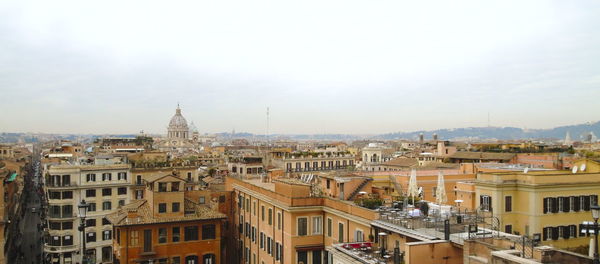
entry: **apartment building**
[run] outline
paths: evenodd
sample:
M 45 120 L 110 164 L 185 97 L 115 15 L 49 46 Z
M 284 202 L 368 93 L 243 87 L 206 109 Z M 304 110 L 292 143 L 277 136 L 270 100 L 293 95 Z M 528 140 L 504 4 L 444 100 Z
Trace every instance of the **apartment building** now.
M 44 253 L 49 256 L 51 263 L 76 263 L 80 258 L 79 253 L 82 236 L 78 229 L 81 220 L 77 215 L 77 206 L 83 200 L 90 205 L 85 224 L 86 255 L 92 257 L 96 263 L 112 262 L 112 244 L 113 232 L 111 224 L 106 218 L 108 214 L 113 213 L 117 208 L 131 202 L 130 189 L 132 182 L 130 171 L 130 165 L 126 164 L 81 165 L 59 164 L 57 165 L 48 165 L 45 174 L 45 191 L 48 202 L 47 222 L 48 230 L 44 245 Z
M 209 264 L 222 263 L 221 241 L 222 229 L 226 215 L 194 201 L 185 196 L 188 191 L 184 189 L 185 180 L 176 176 L 168 174 L 151 177 L 144 181 L 144 199 L 136 200 L 122 207 L 116 212 L 107 217 L 114 227 L 115 233 L 114 245 L 115 263 L 132 264 L 168 263 L 173 264 Z
M 585 221 L 592 221 L 590 206 L 597 204 L 600 193 L 600 173 L 593 172 L 546 170 L 539 170 L 535 171 L 519 171 L 478 173 L 475 183 L 475 200 L 477 208 L 493 212 L 494 216 L 498 218 L 500 228 L 506 232 L 526 235 L 541 234 L 543 245 L 550 245 L 560 248 L 574 248 L 588 245 L 590 237 L 581 224 Z
M 283 169 L 287 172 L 301 172 L 314 171 L 335 170 L 351 168 L 355 167 L 355 156 L 345 152 L 328 153 L 306 152 L 299 152 L 297 153 L 289 153 L 278 159 L 272 160 L 274 166 L 278 168 Z
M 332 257 L 325 248 L 331 244 L 353 241 L 364 241 L 373 233 L 369 223 L 377 217 L 377 213 L 372 210 L 358 206 L 352 202 L 315 194 L 315 186 L 301 180 L 292 178 L 281 178 L 268 182 L 258 179 L 243 179 L 235 177 L 226 177 L 227 190 L 233 191 L 235 205 L 232 209 L 233 213 L 230 217 L 232 225 L 229 230 L 233 231 L 234 246 L 237 252 L 231 263 L 261 264 L 266 263 L 300 263 L 309 264 L 332 263 Z

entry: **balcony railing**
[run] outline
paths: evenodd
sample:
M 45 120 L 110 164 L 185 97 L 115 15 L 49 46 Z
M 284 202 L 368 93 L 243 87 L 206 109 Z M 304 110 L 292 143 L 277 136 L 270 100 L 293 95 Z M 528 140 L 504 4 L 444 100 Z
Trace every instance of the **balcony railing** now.
M 77 245 L 73 245 L 59 246 L 55 246 L 47 244 L 44 244 L 44 252 L 53 253 L 58 253 L 72 251 L 76 250 L 80 247 Z

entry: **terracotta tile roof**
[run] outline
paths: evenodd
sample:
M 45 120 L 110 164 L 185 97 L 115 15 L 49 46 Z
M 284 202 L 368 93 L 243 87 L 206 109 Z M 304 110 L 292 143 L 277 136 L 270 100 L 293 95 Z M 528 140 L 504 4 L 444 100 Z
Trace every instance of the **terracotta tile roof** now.
M 413 166 L 417 164 L 418 164 L 418 160 L 413 158 L 398 157 L 400 158 L 396 158 L 383 163 L 381 164 L 384 166 L 388 166 L 407 167 Z
M 483 152 L 476 152 L 458 151 L 447 158 L 454 159 L 459 159 L 482 160 L 508 160 L 512 159 L 515 155 L 514 153 L 505 153 Z
M 185 215 L 180 217 L 158 217 L 154 216 L 147 201 L 145 200 L 136 200 L 122 207 L 118 211 L 105 216 L 114 226 L 120 226 L 150 224 L 188 221 L 201 220 L 222 219 L 226 218 L 226 215 L 203 206 L 200 206 L 189 199 L 185 199 L 184 206 Z M 136 213 L 138 217 L 127 217 L 128 213 Z

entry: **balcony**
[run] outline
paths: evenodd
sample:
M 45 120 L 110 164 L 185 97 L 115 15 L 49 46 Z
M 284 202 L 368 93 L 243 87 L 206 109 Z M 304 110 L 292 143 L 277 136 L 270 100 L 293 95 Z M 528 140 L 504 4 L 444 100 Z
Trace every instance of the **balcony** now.
M 336 250 L 332 252 L 334 259 L 351 259 L 358 263 L 371 264 L 401 263 L 403 257 L 398 248 L 391 250 L 387 250 L 371 242 L 355 242 L 353 243 L 336 244 L 332 247 Z M 346 256 L 342 258 L 340 255 Z
M 45 184 L 45 185 L 47 188 L 56 189 L 70 189 L 77 188 L 78 186 L 77 184 L 72 182 L 70 183 L 54 183 L 50 182 Z
M 77 217 L 74 213 L 70 212 L 72 213 L 59 213 L 61 214 L 49 213 L 48 216 L 49 220 L 56 219 L 73 219 Z
M 59 253 L 70 252 L 78 250 L 80 246 L 76 245 L 59 246 L 55 246 L 44 243 L 44 249 L 43 247 L 44 252 L 49 253 Z

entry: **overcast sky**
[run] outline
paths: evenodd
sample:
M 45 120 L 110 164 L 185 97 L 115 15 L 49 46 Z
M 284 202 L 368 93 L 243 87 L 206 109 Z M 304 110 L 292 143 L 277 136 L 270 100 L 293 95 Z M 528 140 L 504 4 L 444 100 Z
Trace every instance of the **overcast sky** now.
M 271 107 L 271 133 L 377 133 L 486 125 L 489 111 L 492 125 L 543 128 L 600 120 L 600 1 L 351 1 L 121 1 L 46 1 L 32 2 L 20 0 L 0 2 L 0 132 L 135 133 L 141 130 L 153 133 L 166 133 L 166 127 L 179 101 L 187 121 L 194 121 L 200 132 L 244 131 L 266 133 L 266 108 Z

